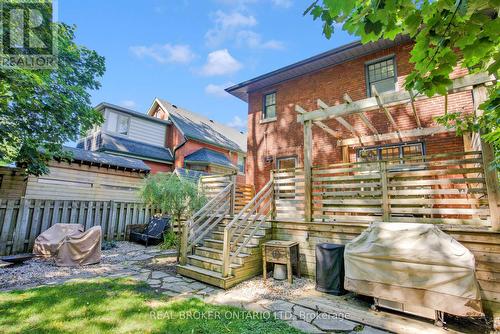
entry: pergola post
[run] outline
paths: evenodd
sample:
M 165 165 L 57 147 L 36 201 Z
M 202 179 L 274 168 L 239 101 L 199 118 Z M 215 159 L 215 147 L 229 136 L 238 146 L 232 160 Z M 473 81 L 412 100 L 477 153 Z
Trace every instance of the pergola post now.
M 312 217 L 312 196 L 311 192 L 312 188 L 312 121 L 309 120 L 304 122 L 304 180 L 305 212 L 305 217 L 304 215 L 305 222 L 310 222 Z
M 484 173 L 488 199 L 492 229 L 496 231 L 500 231 L 500 210 L 498 204 L 500 201 L 500 188 L 496 170 L 492 169 L 490 165 L 494 159 L 494 151 L 492 145 L 486 142 L 481 138 L 481 145 Z M 474 110 L 478 116 L 482 114 L 482 110 L 478 108 L 488 97 L 487 88 L 483 85 L 479 85 L 474 87 L 473 90 Z

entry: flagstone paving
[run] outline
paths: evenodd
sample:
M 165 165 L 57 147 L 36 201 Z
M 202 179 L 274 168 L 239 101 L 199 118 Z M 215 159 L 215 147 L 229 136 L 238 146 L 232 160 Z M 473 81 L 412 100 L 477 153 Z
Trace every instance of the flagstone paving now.
M 130 277 L 145 282 L 158 293 L 173 298 L 200 298 L 210 303 L 234 305 L 253 311 L 265 313 L 286 321 L 292 326 L 306 333 L 372 333 L 376 334 L 387 333 L 343 318 L 334 317 L 330 314 L 296 304 L 292 299 L 308 293 L 314 286 L 311 280 L 303 279 L 294 279 L 294 285 L 269 279 L 265 287 L 257 278 L 226 291 L 176 274 L 175 270 L 176 258 L 176 250 L 162 250 L 158 247 L 147 247 L 126 242 L 118 242 L 116 248 L 104 251 L 101 263 L 97 265 L 74 268 L 58 268 L 52 260 L 33 259 L 29 261 L 26 265 L 15 268 L 9 267 L 0 269 L 0 282 L 8 282 L 0 290 L 24 289 L 36 286 L 60 284 L 68 280 L 97 277 L 107 277 L 111 278 Z

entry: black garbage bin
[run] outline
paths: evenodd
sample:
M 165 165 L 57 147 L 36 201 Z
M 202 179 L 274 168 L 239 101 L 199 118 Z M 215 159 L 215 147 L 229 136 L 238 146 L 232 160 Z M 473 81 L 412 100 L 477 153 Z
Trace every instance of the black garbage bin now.
M 316 246 L 316 290 L 335 295 L 342 295 L 346 293 L 344 289 L 344 245 L 327 243 L 321 243 Z

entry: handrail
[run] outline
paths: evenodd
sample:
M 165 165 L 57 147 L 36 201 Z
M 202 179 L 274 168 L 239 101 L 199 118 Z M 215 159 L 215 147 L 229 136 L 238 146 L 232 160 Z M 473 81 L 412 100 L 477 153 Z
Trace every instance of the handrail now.
M 208 233 L 229 213 L 231 205 L 230 204 L 232 191 L 234 184 L 233 182 L 229 182 L 229 184 L 225 187 L 211 199 L 188 220 L 182 227 L 180 254 L 180 264 L 185 264 L 187 261 L 187 252 Z
M 274 195 L 274 179 L 272 174 L 270 180 L 232 220 L 224 229 L 223 249 L 222 262 L 223 260 L 222 276 L 227 277 L 230 273 L 230 264 L 241 251 L 245 247 L 246 247 L 262 224 L 264 223 L 271 212 L 272 203 Z M 238 245 L 241 239 L 250 228 L 252 229 L 249 235 Z M 237 247 L 235 251 L 231 254 L 232 247 Z M 254 225 L 257 220 L 260 222 Z

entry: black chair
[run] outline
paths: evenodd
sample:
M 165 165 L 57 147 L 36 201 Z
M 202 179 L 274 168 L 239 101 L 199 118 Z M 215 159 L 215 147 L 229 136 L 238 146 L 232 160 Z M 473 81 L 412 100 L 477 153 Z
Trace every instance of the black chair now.
M 169 230 L 171 226 L 170 222 L 171 218 L 168 216 L 161 218 L 152 218 L 146 228 L 133 229 L 130 231 L 130 235 L 129 240 L 133 242 L 143 243 L 146 247 L 149 245 L 157 245 L 163 241 L 163 236 L 165 231 Z

